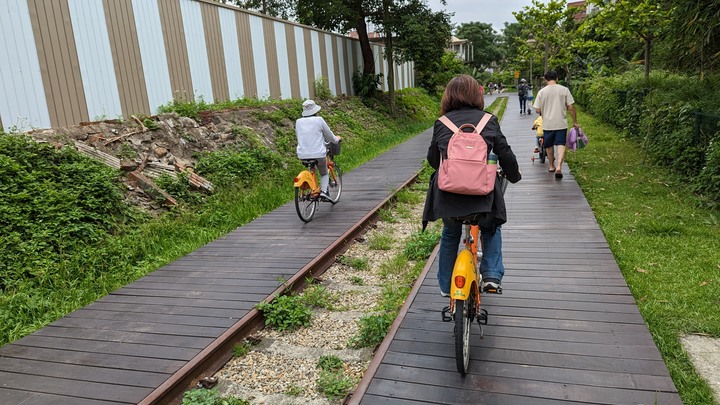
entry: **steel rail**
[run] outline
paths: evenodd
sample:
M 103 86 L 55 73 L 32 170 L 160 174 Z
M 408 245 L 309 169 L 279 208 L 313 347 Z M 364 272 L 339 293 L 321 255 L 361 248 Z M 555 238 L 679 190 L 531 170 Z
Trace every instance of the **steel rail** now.
M 184 392 L 194 387 L 202 378 L 212 375 L 222 368 L 232 357 L 232 351 L 235 344 L 250 335 L 262 326 L 264 319 L 261 312 L 254 308 L 238 321 L 165 381 L 138 403 L 141 405 L 168 404 L 172 405 L 181 403 Z M 416 180 L 420 170 L 398 187 L 385 199 L 374 207 L 314 259 L 302 268 L 285 283 L 270 294 L 264 301 L 271 301 L 275 296 L 293 291 L 301 291 L 306 287 L 308 277 L 317 278 L 335 262 L 336 256 L 344 252 L 355 238 L 363 234 L 371 224 L 377 221 L 378 211 L 389 203 L 399 191 L 405 188 Z

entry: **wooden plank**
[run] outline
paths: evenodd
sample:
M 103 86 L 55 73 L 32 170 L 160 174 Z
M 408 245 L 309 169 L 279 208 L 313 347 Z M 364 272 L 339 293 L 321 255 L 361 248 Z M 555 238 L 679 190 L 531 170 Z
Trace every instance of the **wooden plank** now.
M 559 402 L 554 399 L 547 399 L 536 396 L 530 397 L 497 394 L 493 392 L 452 388 L 439 385 L 430 385 L 377 378 L 373 380 L 368 390 L 368 401 L 363 397 L 361 403 L 370 405 L 383 402 L 374 402 L 375 398 L 387 398 L 393 405 L 396 399 L 402 401 L 397 403 L 409 403 L 468 404 L 502 404 L 525 405 L 555 405 Z M 581 402 L 567 401 L 562 401 L 563 404 L 581 404 Z M 387 392 L 393 392 L 392 397 L 388 396 Z
M 0 371 L 0 378 L 3 382 L 3 388 L 10 388 L 21 387 L 25 390 L 36 392 L 59 395 L 70 396 L 79 396 L 78 385 L 82 384 L 82 393 L 80 398 L 92 399 L 116 402 L 133 402 L 137 403 L 151 392 L 150 388 L 128 386 L 115 384 L 98 383 L 87 381 L 74 381 L 63 378 L 48 377 L 36 375 L 31 379 L 26 378 L 21 374 L 11 373 Z
M 194 316 L 154 313 L 142 313 L 138 312 L 132 313 L 121 312 L 116 310 L 101 310 L 82 309 L 66 316 L 81 319 L 99 319 L 115 321 L 128 321 L 151 322 L 166 324 L 189 326 L 200 326 L 209 327 L 228 328 L 238 321 L 238 319 L 220 317 Z
M 49 404 L 58 405 L 102 405 L 126 403 L 128 402 L 117 402 L 101 401 L 75 397 L 69 396 L 63 396 L 32 392 L 7 389 L 0 387 L 0 403 L 5 404 L 40 405 L 45 405 Z
M 120 342 L 104 342 L 88 340 L 81 340 L 70 338 L 51 337 L 32 334 L 24 337 L 15 342 L 15 344 L 27 347 L 50 348 L 68 351 L 73 351 L 89 353 L 97 353 L 132 356 L 150 358 L 188 361 L 197 354 L 197 350 L 179 347 L 174 347 L 155 345 Z
M 64 378 L 72 375 L 72 380 L 95 382 L 113 384 L 121 381 L 126 385 L 141 387 L 152 388 L 164 382 L 169 376 L 169 374 L 159 373 L 154 373 L 131 370 L 122 370 L 110 368 L 85 366 L 83 365 L 63 364 L 26 359 L 6 358 L 0 365 L 0 371 L 12 373 L 39 375 L 49 377 Z M 0 401 L 0 403 L 8 404 L 17 402 L 6 402 Z
M 537 365 L 485 362 L 479 362 L 475 368 L 469 370 L 470 374 L 484 376 L 515 378 L 524 380 L 543 381 L 584 385 L 592 385 L 610 388 L 631 389 L 666 392 L 675 389 L 672 380 L 668 375 L 660 376 L 645 374 L 639 374 L 631 375 L 626 373 L 558 368 L 544 365 Z M 405 353 L 389 352 L 384 359 L 386 364 L 390 366 L 424 369 L 431 369 L 453 373 L 457 371 L 454 357 L 442 357 Z
M 36 360 L 49 363 L 51 362 L 56 363 L 110 368 L 122 370 L 129 370 L 142 371 L 156 373 L 172 373 L 181 367 L 185 362 L 176 360 L 154 359 L 147 359 L 140 357 L 133 357 L 108 354 L 88 353 L 57 350 L 48 348 L 27 347 L 13 344 L 3 346 L 0 350 L 0 358 L 14 358 Z
M 132 332 L 153 333 L 157 334 L 186 336 L 205 337 L 215 338 L 224 332 L 226 328 L 210 327 L 202 327 L 183 325 L 155 324 L 151 322 L 137 322 L 115 321 L 96 319 L 86 319 L 71 317 L 64 317 L 51 324 L 57 326 L 95 329 L 116 330 Z
M 213 341 L 213 338 L 205 338 L 160 334 L 111 330 L 89 329 L 57 326 L 51 325 L 35 332 L 34 335 L 43 336 L 66 337 L 81 340 L 96 340 L 106 342 L 116 342 L 139 343 L 153 345 L 163 345 L 173 347 L 181 347 L 197 349 L 203 349 Z
M 631 389 L 615 389 L 593 385 L 586 382 L 582 384 L 555 383 L 547 381 L 528 380 L 515 378 L 493 377 L 475 374 L 467 374 L 464 379 L 459 379 L 456 372 L 427 369 L 404 369 L 402 373 L 398 373 L 400 366 L 390 366 L 378 369 L 378 377 L 398 383 L 406 380 L 414 384 L 423 384 L 424 389 L 462 390 L 466 395 L 471 395 L 473 403 L 482 403 L 487 395 L 498 394 L 514 395 L 532 398 L 540 398 L 564 402 L 602 403 L 613 404 L 646 403 L 683 404 L 677 397 L 661 392 L 642 390 L 637 388 Z
M 234 301 L 212 300 L 205 300 L 195 299 L 191 300 L 180 298 L 157 297 L 149 296 L 137 296 L 116 294 L 112 294 L 101 298 L 101 301 L 109 303 L 126 303 L 146 305 L 158 305 L 185 306 L 199 308 L 233 309 L 242 310 L 251 310 L 259 301 L 254 302 L 250 301 Z

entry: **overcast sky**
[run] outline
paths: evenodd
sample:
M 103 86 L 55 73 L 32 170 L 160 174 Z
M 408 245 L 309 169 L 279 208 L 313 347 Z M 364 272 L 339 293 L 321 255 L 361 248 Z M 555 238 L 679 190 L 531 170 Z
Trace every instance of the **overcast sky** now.
M 511 23 L 516 21 L 512 13 L 514 11 L 521 11 L 524 6 L 532 6 L 532 0 L 447 0 L 447 6 L 443 6 L 439 0 L 427 0 L 428 6 L 435 12 L 444 10 L 449 13 L 454 13 L 451 22 L 457 26 L 463 23 L 476 22 L 490 23 L 498 34 L 500 34 L 505 22 Z

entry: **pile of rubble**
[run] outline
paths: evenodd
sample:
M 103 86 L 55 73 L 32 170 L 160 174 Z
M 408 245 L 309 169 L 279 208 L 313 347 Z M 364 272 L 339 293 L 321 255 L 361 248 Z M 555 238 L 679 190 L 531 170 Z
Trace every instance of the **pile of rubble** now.
M 171 112 L 150 117 L 132 116 L 131 120 L 106 120 L 91 122 L 84 122 L 74 126 L 57 129 L 37 130 L 27 133 L 38 142 L 48 142 L 59 148 L 70 144 L 80 152 L 109 166 L 123 171 L 130 201 L 152 211 L 158 208 L 157 203 L 167 206 L 177 205 L 176 200 L 155 184 L 153 180 L 164 174 L 173 177 L 185 172 L 192 188 L 209 192 L 213 191 L 213 185 L 207 180 L 193 172 L 198 153 L 217 150 L 226 146 L 240 142 L 233 134 L 243 124 L 264 127 L 253 121 L 247 111 L 226 112 L 211 116 L 204 116 L 204 126 L 192 119 Z M 273 142 L 268 136 L 260 137 L 266 142 Z M 271 128 L 263 128 L 264 132 L 272 134 Z

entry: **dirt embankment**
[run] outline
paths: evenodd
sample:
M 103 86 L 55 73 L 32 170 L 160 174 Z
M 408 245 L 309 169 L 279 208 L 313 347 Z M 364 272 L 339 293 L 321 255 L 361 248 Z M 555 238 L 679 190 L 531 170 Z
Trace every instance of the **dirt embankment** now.
M 261 142 L 274 149 L 275 130 L 279 126 L 292 131 L 294 123 L 287 118 L 280 123 L 272 123 L 259 118 L 279 110 L 274 105 L 265 107 L 206 112 L 201 113 L 198 121 L 171 112 L 150 117 L 142 116 L 126 120 L 108 120 L 92 122 L 84 122 L 74 126 L 55 129 L 36 130 L 29 133 L 36 141 L 52 143 L 58 147 L 71 146 L 83 153 L 112 167 L 120 169 L 127 174 L 123 180 L 126 187 L 128 201 L 150 212 L 158 212 L 168 205 L 168 201 L 162 202 L 162 195 L 138 183 L 136 172 L 151 180 L 165 173 L 173 177 L 183 170 L 193 170 L 200 154 L 234 146 L 253 146 Z

